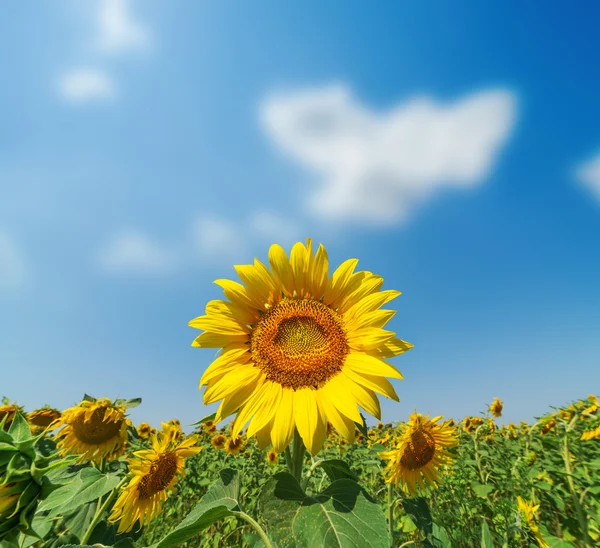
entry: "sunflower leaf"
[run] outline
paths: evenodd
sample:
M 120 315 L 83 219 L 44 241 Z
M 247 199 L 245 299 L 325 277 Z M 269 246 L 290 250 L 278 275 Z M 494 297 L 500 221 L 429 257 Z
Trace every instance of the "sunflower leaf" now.
M 17 411 L 9 428 L 8 432 L 12 437 L 15 442 L 24 442 L 31 439 L 31 433 L 30 428 L 27 422 L 21 414 Z
M 150 548 L 165 548 L 173 546 L 177 546 L 196 535 L 201 531 L 217 521 L 229 516 L 235 515 L 239 508 L 238 502 L 240 490 L 240 481 L 238 472 L 231 469 L 220 470 L 220 479 L 210 487 L 208 491 L 180 524 Z
M 279 548 L 292 547 L 296 548 L 353 547 L 358 546 L 369 548 L 389 547 L 391 543 L 384 515 L 380 507 L 364 490 L 358 483 L 349 478 L 335 479 L 324 491 L 312 496 L 306 494 L 292 475 L 283 472 L 276 475 L 265 487 L 259 497 L 259 506 L 262 516 L 268 524 L 268 532 Z

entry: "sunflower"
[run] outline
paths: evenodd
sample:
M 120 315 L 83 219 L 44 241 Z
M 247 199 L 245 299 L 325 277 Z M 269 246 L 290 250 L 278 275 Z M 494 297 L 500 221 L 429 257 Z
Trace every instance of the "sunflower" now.
M 581 437 L 581 440 L 587 441 L 588 440 L 596 439 L 600 438 L 600 421 L 594 421 L 594 425 L 590 428 L 588 430 L 584 431 Z
M 463 422 L 464 428 L 467 433 L 471 433 L 475 431 L 477 427 L 483 424 L 484 420 L 480 417 L 466 417 Z
M 101 398 L 94 401 L 84 400 L 74 407 L 64 410 L 56 426 L 65 426 L 56 434 L 57 444 L 63 455 L 70 454 L 80 455 L 79 461 L 93 461 L 98 463 L 103 459 L 116 459 L 124 452 L 127 439 L 127 427 L 132 424 L 125 416 L 125 407 L 121 405 L 114 405 L 108 398 Z
M 60 419 L 61 415 L 60 411 L 56 409 L 48 407 L 44 407 L 33 411 L 29 413 L 27 418 L 33 432 L 40 432 L 44 430 Z
M 583 411 L 584 414 L 589 414 L 591 415 L 596 413 L 600 406 L 600 402 L 597 396 L 591 394 L 588 396 L 588 400 L 589 406 L 585 409 Z
M 411 415 L 408 423 L 401 425 L 401 438 L 394 450 L 380 453 L 381 457 L 389 461 L 386 470 L 386 483 L 393 483 L 397 485 L 401 482 L 403 489 L 412 495 L 417 495 L 417 484 L 424 488 L 424 479 L 434 487 L 440 480 L 437 469 L 446 464 L 451 464 L 452 460 L 446 448 L 455 446 L 458 442 L 455 428 L 451 427 L 446 423 L 437 424 L 443 417 L 439 416 L 431 419 L 415 412 Z
M 549 546 L 546 542 L 535 520 L 535 515 L 539 508 L 539 504 L 535 505 L 530 501 L 525 501 L 522 497 L 518 496 L 517 498 L 518 508 L 522 518 L 522 524 L 527 527 L 534 537 L 539 547 L 540 548 L 549 548 Z
M 267 452 L 267 458 L 268 464 L 273 466 L 279 463 L 279 454 L 275 451 L 272 449 Z
M 184 474 L 184 463 L 186 458 L 196 454 L 201 451 L 202 447 L 194 447 L 197 442 L 197 436 L 191 436 L 179 444 L 176 440 L 177 436 L 172 434 L 173 425 L 167 425 L 162 432 L 152 435 L 152 448 L 135 452 L 134 457 L 129 462 L 129 470 L 134 476 L 122 490 L 112 510 L 109 521 L 114 522 L 119 521 L 118 533 L 129 532 L 138 521 L 140 528 L 145 521 L 148 525 L 156 515 L 160 512 L 162 504 L 168 497 L 168 491 L 172 490 L 179 477 Z
M 316 455 L 326 438 L 326 421 L 330 421 L 345 439 L 354 440 L 354 422 L 363 423 L 357 405 L 380 419 L 380 406 L 376 392 L 398 401 L 395 390 L 386 377 L 401 379 L 401 374 L 384 360 L 404 352 L 413 347 L 384 328 L 395 312 L 379 309 L 401 293 L 393 290 L 380 291 L 384 278 L 366 271 L 354 272 L 358 259 L 348 259 L 329 276 L 327 252 L 321 244 L 315 254 L 308 238 L 306 246 L 299 242 L 294 245 L 289 258 L 279 245 L 272 245 L 269 251 L 270 270 L 255 258 L 254 265 L 239 265 L 235 268 L 244 285 L 228 280 L 216 280 L 228 300 L 211 300 L 206 307 L 206 314 L 189 322 L 189 326 L 204 330 L 191 346 L 205 348 L 222 348 L 221 354 L 203 374 L 199 386 L 206 386 L 204 404 L 221 401 L 215 419 L 217 423 L 236 412 L 232 434 L 237 435 L 250 420 L 246 435 L 256 438 L 262 449 L 271 443 L 276 452 L 284 451 L 296 428 L 310 453 Z
M 170 438 L 170 442 L 174 443 L 183 441 L 185 438 L 185 434 L 181 431 L 180 420 L 174 419 L 166 423 L 161 422 L 163 436 L 166 436 Z
M 202 425 L 203 430 L 208 434 L 210 434 L 216 432 L 216 424 L 214 421 L 210 420 L 205 422 Z
M 544 435 L 548 434 L 556 425 L 557 424 L 556 420 L 552 418 L 552 419 L 547 420 L 543 425 L 541 430 L 541 434 Z
M 154 429 L 148 423 L 144 422 L 143 422 L 138 425 L 138 426 L 136 430 L 139 437 L 145 439 L 149 439 L 154 432 Z
M 227 454 L 236 455 L 240 453 L 244 448 L 244 444 L 243 439 L 240 435 L 236 437 L 232 437 L 227 439 L 225 445 L 225 449 Z
M 227 440 L 226 436 L 222 434 L 217 434 L 211 438 L 211 444 L 213 448 L 218 450 L 224 448 Z
M 22 414 L 22 409 L 15 405 L 0 405 L 0 424 L 5 418 L 4 429 L 8 430 L 14 418 L 16 412 L 20 412 Z
M 489 410 L 492 415 L 497 418 L 501 417 L 503 408 L 503 402 L 501 401 L 496 397 L 492 402 L 493 403 L 489 406 Z

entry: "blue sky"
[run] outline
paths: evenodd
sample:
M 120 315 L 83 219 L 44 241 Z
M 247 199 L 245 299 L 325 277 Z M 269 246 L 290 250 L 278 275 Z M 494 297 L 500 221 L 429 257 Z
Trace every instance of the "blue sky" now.
M 440 2 L 432 6 L 386 2 L 368 6 L 361 2 L 232 2 L 87 0 L 40 3 L 28 0 L 6 6 L 0 24 L 0 60 L 4 83 L 0 88 L 0 393 L 32 409 L 45 403 L 63 408 L 77 401 L 84 392 L 111 397 L 143 397 L 144 404 L 131 412 L 133 420 L 194 422 L 209 413 L 196 386 L 213 353 L 189 347 L 196 332 L 186 326 L 220 290 L 211 281 L 234 276 L 233 264 L 266 257 L 269 243 L 289 244 L 308 236 L 327 245 L 331 265 L 358 256 L 362 268 L 382 274 L 388 287 L 402 291 L 391 328 L 416 347 L 394 361 L 406 379 L 395 384 L 402 402 L 384 402 L 384 421 L 402 420 L 413 410 L 458 417 L 479 412 L 495 395 L 504 400 L 506 420 L 531 420 L 549 408 L 600 390 L 600 252 L 600 76 L 597 69 L 599 7 L 596 3 L 548 4 L 543 11 L 522 3 Z

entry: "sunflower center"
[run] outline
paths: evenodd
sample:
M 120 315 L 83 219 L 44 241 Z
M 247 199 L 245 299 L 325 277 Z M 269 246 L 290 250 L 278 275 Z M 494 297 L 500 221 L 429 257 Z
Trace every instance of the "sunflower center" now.
M 251 351 L 254 363 L 265 373 L 267 379 L 288 388 L 297 389 L 308 387 L 318 388 L 340 372 L 349 349 L 341 315 L 322 303 L 311 299 L 284 299 L 263 315 L 253 329 L 250 342 Z
M 53 422 L 60 417 L 58 413 L 51 411 L 42 411 L 37 413 L 29 415 L 30 423 L 36 426 L 45 427 L 49 426 Z
M 123 423 L 123 419 L 115 421 L 104 422 L 105 408 L 97 408 L 92 414 L 89 420 L 84 420 L 83 416 L 79 421 L 71 425 L 74 433 L 78 440 L 86 444 L 93 445 L 97 445 L 110 440 L 115 437 L 119 436 L 121 428 Z
M 149 498 L 157 493 L 166 489 L 176 475 L 177 469 L 177 458 L 174 452 L 167 452 L 162 454 L 153 462 L 149 471 L 140 481 L 138 485 L 139 499 L 145 499 Z
M 401 464 L 406 468 L 410 470 L 414 470 L 422 468 L 428 464 L 433 458 L 435 454 L 435 441 L 431 434 L 420 430 L 416 430 L 410 434 L 410 438 L 406 446 L 403 454 L 400 460 Z

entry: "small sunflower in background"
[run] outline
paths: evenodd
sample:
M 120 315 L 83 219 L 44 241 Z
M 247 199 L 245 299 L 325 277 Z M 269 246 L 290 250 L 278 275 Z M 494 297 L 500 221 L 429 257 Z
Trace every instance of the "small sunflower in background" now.
M 386 476 L 386 483 L 401 484 L 403 489 L 412 495 L 417 495 L 417 486 L 424 488 L 426 482 L 434 488 L 440 481 L 438 470 L 441 466 L 452 464 L 452 458 L 446 449 L 457 445 L 456 429 L 445 423 L 437 424 L 443 417 L 439 416 L 432 419 L 415 412 L 410 417 L 409 422 L 400 426 L 402 432 L 395 450 L 380 453 L 381 457 L 389 461 L 385 470 Z
M 311 239 L 305 244 L 298 242 L 293 246 L 289 257 L 280 245 L 272 245 L 269 250 L 270 269 L 255 258 L 254 264 L 234 266 L 243 284 L 223 279 L 214 282 L 223 288 L 226 300 L 211 300 L 206 307 L 206 314 L 190 321 L 189 326 L 205 331 L 192 342 L 194 347 L 223 349 L 203 375 L 199 386 L 206 386 L 204 404 L 221 402 L 214 419 L 217 423 L 235 413 L 232 435 L 238 435 L 248 422 L 247 436 L 256 438 L 261 449 L 271 444 L 278 453 L 286 449 L 296 428 L 312 456 L 320 450 L 326 437 L 326 424 L 328 419 L 345 439 L 354 441 L 355 422 L 362 423 L 358 405 L 379 420 L 381 412 L 377 393 L 398 401 L 395 390 L 386 377 L 401 379 L 401 374 L 385 360 L 413 348 L 384 327 L 396 312 L 380 308 L 401 294 L 393 290 L 381 291 L 383 278 L 370 272 L 355 272 L 358 259 L 348 259 L 330 275 L 327 252 L 321 244 L 315 253 Z
M 586 441 L 596 439 L 600 439 L 600 419 L 595 421 L 594 421 L 592 425 L 582 433 L 581 440 Z
M 185 435 L 182 431 L 180 421 L 176 419 L 172 419 L 166 423 L 161 423 L 162 428 L 164 436 L 168 436 L 171 438 L 170 442 L 177 442 L 185 440 Z
M 466 417 L 463 422 L 464 429 L 467 433 L 471 433 L 475 431 L 478 427 L 484 424 L 484 420 L 480 417 Z
M 174 426 L 169 424 L 161 432 L 152 435 L 152 447 L 146 450 L 136 451 L 129 462 L 129 469 L 133 476 L 128 485 L 123 488 L 112 510 L 109 521 L 114 522 L 119 522 L 118 533 L 129 532 L 138 522 L 140 529 L 144 522 L 148 525 L 160 511 L 163 503 L 179 478 L 184 474 L 184 467 L 185 459 L 198 453 L 203 448 L 195 446 L 198 440 L 197 436 L 192 436 L 180 442 L 176 441 L 178 437 L 173 434 Z
M 102 398 L 95 400 L 83 400 L 77 405 L 62 412 L 56 426 L 62 428 L 56 435 L 57 445 L 63 455 L 72 454 L 80 456 L 79 462 L 92 461 L 98 463 L 103 459 L 116 459 L 124 452 L 127 440 L 127 427 L 132 425 L 125 415 L 125 406 L 113 404 L 108 398 Z
M 151 436 L 155 431 L 150 424 L 146 423 L 147 422 L 143 422 L 138 425 L 138 426 L 136 430 L 139 437 L 143 439 L 149 439 Z
M 589 406 L 584 409 L 582 413 L 592 415 L 596 413 L 600 407 L 600 402 L 597 396 L 590 394 L 588 397 L 587 403 L 589 403 Z
M 241 436 L 227 438 L 225 445 L 225 449 L 227 454 L 232 455 L 236 455 L 240 453 L 244 448 L 244 441 Z
M 539 547 L 540 548 L 549 548 L 549 546 L 545 540 L 536 522 L 535 515 L 539 508 L 539 504 L 535 505 L 530 501 L 526 501 L 521 496 L 517 497 L 518 508 L 521 518 L 521 522 L 532 534 Z
M 219 450 L 224 448 L 227 440 L 226 436 L 222 434 L 217 434 L 211 438 L 211 446 L 215 449 Z
M 267 453 L 266 457 L 268 462 L 268 464 L 273 466 L 279 463 L 279 454 L 275 451 L 272 449 L 267 452 Z
M 503 402 L 499 400 L 496 396 L 489 407 L 489 409 L 490 413 L 496 418 L 500 418 L 502 414 L 503 406 Z
M 216 424 L 214 421 L 210 420 L 203 423 L 202 424 L 202 428 L 205 433 L 210 434 L 216 432 L 217 428 Z
M 57 409 L 46 406 L 42 408 L 35 410 L 28 414 L 27 419 L 33 433 L 38 433 L 48 428 L 59 420 L 61 416 L 61 412 Z

